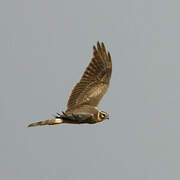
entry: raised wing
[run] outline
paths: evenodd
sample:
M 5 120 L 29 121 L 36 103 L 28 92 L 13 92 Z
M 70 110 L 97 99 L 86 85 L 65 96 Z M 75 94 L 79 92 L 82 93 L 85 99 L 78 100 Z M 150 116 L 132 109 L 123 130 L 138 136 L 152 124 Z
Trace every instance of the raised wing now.
M 80 105 L 86 105 L 97 106 L 99 103 L 101 99 L 106 92 L 108 88 L 112 70 L 112 64 L 111 57 L 109 52 L 107 53 L 103 42 L 101 45 L 98 41 L 97 45 L 97 49 L 94 45 L 93 50 L 93 57 L 91 60 L 90 64 L 89 64 L 80 80 L 73 89 L 67 104 L 67 110 L 75 108 Z

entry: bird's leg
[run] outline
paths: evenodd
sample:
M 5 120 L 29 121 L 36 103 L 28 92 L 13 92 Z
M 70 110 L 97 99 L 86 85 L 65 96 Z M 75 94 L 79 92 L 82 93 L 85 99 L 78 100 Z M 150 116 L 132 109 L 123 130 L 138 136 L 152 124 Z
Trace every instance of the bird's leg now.
M 63 120 L 64 119 L 72 121 L 76 121 L 76 123 L 79 119 L 79 115 L 71 114 L 73 115 L 67 115 L 66 113 L 62 112 L 64 114 L 60 116 Z
M 67 119 L 67 121 L 71 121 L 75 123 L 86 123 L 91 121 L 92 115 L 90 114 L 76 114 L 72 113 L 71 115 L 68 115 L 64 112 L 62 112 L 62 114 L 57 113 L 58 116 L 55 118 L 59 118 L 62 119 L 66 121 Z
M 65 117 L 66 116 L 68 115 L 66 113 L 62 111 L 62 113 Z
M 74 120 L 80 122 L 78 123 L 82 123 L 91 119 L 93 117 L 89 114 L 72 114 L 72 116 Z
M 62 111 L 62 114 L 59 113 L 56 113 L 57 114 L 55 117 L 57 118 L 63 118 L 63 117 L 65 118 L 65 117 L 67 117 L 67 114 L 66 113 Z M 63 115 L 62 114 L 63 114 Z
M 78 120 L 79 116 L 74 114 L 72 114 L 72 116 L 74 120 Z
M 58 117 L 62 116 L 58 113 L 55 113 L 59 116 Z

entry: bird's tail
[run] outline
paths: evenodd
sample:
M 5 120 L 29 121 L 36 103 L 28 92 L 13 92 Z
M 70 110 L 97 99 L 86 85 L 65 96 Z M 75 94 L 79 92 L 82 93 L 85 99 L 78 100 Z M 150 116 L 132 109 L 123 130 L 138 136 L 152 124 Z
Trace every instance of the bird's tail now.
M 63 120 L 59 118 L 54 117 L 54 118 L 47 120 L 34 123 L 28 125 L 28 127 L 42 126 L 45 125 L 54 125 L 63 123 Z

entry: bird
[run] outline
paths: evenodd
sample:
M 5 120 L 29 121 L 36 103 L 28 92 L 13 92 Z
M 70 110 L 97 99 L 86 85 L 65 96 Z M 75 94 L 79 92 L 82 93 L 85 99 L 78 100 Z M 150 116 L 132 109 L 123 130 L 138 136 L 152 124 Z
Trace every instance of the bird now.
M 89 64 L 83 74 L 80 80 L 74 87 L 67 103 L 67 110 L 61 113 L 57 113 L 57 115 L 50 119 L 29 124 L 28 127 L 42 126 L 47 125 L 54 125 L 66 123 L 69 124 L 93 124 L 101 122 L 109 118 L 109 114 L 105 112 L 98 109 L 98 106 L 100 101 L 106 92 L 109 86 L 112 72 L 112 62 L 110 52 L 107 52 L 104 43 L 98 41 L 97 46 L 93 46 L 93 56 Z

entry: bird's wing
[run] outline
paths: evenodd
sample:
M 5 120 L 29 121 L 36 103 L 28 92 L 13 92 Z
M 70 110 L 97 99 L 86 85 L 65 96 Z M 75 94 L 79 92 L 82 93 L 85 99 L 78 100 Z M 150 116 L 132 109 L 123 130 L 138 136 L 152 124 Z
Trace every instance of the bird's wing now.
M 90 63 L 89 64 L 80 80 L 75 86 L 73 89 L 68 101 L 67 105 L 67 109 L 72 109 L 80 105 L 84 105 L 97 106 L 102 98 L 106 92 L 108 88 L 112 70 L 112 64 L 111 57 L 109 52 L 107 53 L 103 42 L 101 45 L 98 41 L 97 45 L 97 49 L 94 45 L 93 50 L 93 56 Z

